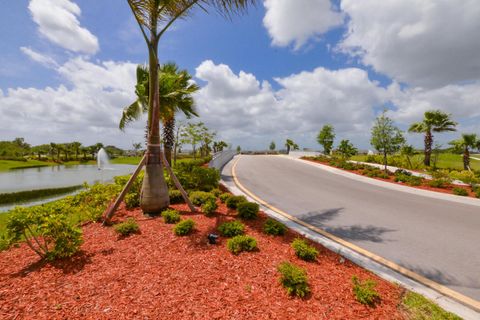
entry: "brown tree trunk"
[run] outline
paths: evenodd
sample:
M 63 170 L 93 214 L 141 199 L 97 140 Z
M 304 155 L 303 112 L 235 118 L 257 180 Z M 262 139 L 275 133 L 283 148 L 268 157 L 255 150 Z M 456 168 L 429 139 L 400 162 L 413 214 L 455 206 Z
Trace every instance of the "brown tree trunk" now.
M 463 158 L 464 170 L 470 170 L 470 155 L 468 147 L 465 147 L 464 154 L 463 153 Z
M 425 136 L 425 141 L 424 139 L 425 145 L 425 155 L 424 162 L 425 166 L 430 166 L 433 140 L 433 136 L 431 132 L 429 131 L 428 131 Z

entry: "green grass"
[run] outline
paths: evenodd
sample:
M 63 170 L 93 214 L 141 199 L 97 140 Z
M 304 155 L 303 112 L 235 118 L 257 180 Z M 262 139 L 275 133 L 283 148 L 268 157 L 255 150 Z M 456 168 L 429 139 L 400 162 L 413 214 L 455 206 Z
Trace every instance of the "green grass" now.
M 124 164 L 137 165 L 140 163 L 141 159 L 141 157 L 119 157 L 110 160 L 110 163 L 115 164 Z
M 6 171 L 14 169 L 22 168 L 41 167 L 53 165 L 55 165 L 55 163 L 46 162 L 42 161 L 34 160 L 23 161 L 5 160 L 0 160 L 0 171 Z
M 440 307 L 434 303 L 427 299 L 421 295 L 413 292 L 408 292 L 404 297 L 402 303 L 403 308 L 407 311 L 410 320 L 461 320 L 461 318 L 451 313 L 444 310 Z
M 47 197 L 65 194 L 73 192 L 83 188 L 83 185 L 77 185 L 75 186 L 64 187 L 58 188 L 52 188 L 32 190 L 24 191 L 9 193 L 4 193 L 0 194 L 0 204 L 5 204 L 18 203 L 23 201 L 39 199 Z
M 437 163 L 437 167 L 443 169 L 452 169 L 463 170 L 463 160 L 461 154 L 445 153 L 440 153 Z M 476 170 L 480 170 L 480 160 L 471 159 L 470 165 L 472 169 Z M 412 162 L 416 163 L 423 161 L 424 156 L 421 153 L 412 157 Z M 365 161 L 367 157 L 366 155 L 356 155 L 351 158 L 352 160 L 359 161 Z M 480 158 L 480 156 L 471 154 L 471 156 Z M 433 160 L 433 154 L 432 156 L 432 162 Z

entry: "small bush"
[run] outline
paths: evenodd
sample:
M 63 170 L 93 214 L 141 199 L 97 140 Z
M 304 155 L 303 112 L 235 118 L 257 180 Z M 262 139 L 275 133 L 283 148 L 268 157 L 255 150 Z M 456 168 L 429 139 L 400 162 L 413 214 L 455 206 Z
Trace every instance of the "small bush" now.
M 228 193 L 224 193 L 220 195 L 219 198 L 222 203 L 225 203 L 228 198 L 232 196 L 232 195 Z
M 218 227 L 218 230 L 222 236 L 228 237 L 232 237 L 236 236 L 241 235 L 244 233 L 244 225 L 239 221 L 232 221 L 230 222 L 226 222 L 222 224 Z
M 356 275 L 352 277 L 353 286 L 353 290 L 356 298 L 359 303 L 373 307 L 380 299 L 379 293 L 375 290 L 376 282 L 372 280 L 367 280 L 363 282 L 360 281 Z
M 401 173 L 395 175 L 395 182 L 402 182 L 408 185 L 413 186 L 418 186 L 422 184 L 422 178 L 417 176 L 410 175 L 406 175 Z
M 267 219 L 263 226 L 263 229 L 264 233 L 271 235 L 284 235 L 287 229 L 285 225 L 273 219 L 269 218 L 270 219 Z
M 468 196 L 468 191 L 466 189 L 459 187 L 454 187 L 452 190 L 453 194 L 461 196 Z
M 191 219 L 186 219 L 188 220 L 184 220 L 175 225 L 174 229 L 174 233 L 178 236 L 184 236 L 189 234 L 193 231 L 195 226 L 195 222 Z
M 291 245 L 293 249 L 294 249 L 297 256 L 303 260 L 308 261 L 315 261 L 319 253 L 317 249 L 315 247 L 308 245 L 306 241 L 301 239 L 295 239 L 292 243 Z
M 128 236 L 132 234 L 140 232 L 139 231 L 139 226 L 135 219 L 131 218 L 128 218 L 127 220 L 114 226 L 114 230 L 118 233 L 123 236 Z
M 308 284 L 308 280 L 306 272 L 301 268 L 288 262 L 284 262 L 279 265 L 277 269 L 281 275 L 280 282 L 287 291 L 288 295 L 294 295 L 299 297 L 303 297 L 309 293 L 310 289 Z
M 140 195 L 137 193 L 128 193 L 125 197 L 125 201 L 124 201 L 127 208 L 130 209 L 135 208 L 140 206 Z
M 82 230 L 73 226 L 69 223 L 66 215 L 62 213 L 52 212 L 41 207 L 27 208 L 17 207 L 12 212 L 7 223 L 7 233 L 9 241 L 9 245 L 25 240 L 30 248 L 43 259 L 52 260 L 69 257 L 76 253 L 83 242 L 82 235 Z
M 245 202 L 247 202 L 247 199 L 243 196 L 236 196 L 232 195 L 226 199 L 226 206 L 231 209 L 237 209 L 237 207 L 240 203 Z
M 180 215 L 178 211 L 173 209 L 165 209 L 161 214 L 161 215 L 164 219 L 165 223 L 170 224 L 175 224 L 181 220 L 181 219 Z
M 245 235 L 237 235 L 227 241 L 227 247 L 229 251 L 236 255 L 243 251 L 247 251 L 249 252 L 253 251 L 257 249 L 257 244 L 256 240 L 252 237 Z
M 216 198 L 212 193 L 201 191 L 195 191 L 191 193 L 189 197 L 193 204 L 197 206 L 201 206 L 202 205 L 211 199 L 215 202 Z
M 211 193 L 216 197 L 218 198 L 223 192 L 220 189 L 216 188 L 214 189 L 213 189 L 209 192 Z
M 238 216 L 243 219 L 249 220 L 257 218 L 259 210 L 259 206 L 257 203 L 249 202 L 242 202 L 238 204 L 237 208 L 238 212 Z
M 218 187 L 218 183 L 220 179 L 220 174 L 218 170 L 213 168 L 205 168 L 200 166 L 205 162 L 203 160 L 194 162 L 192 161 L 179 163 L 173 168 L 174 172 L 178 179 L 180 183 L 185 189 L 190 190 L 194 190 L 209 191 L 213 189 Z M 169 177 L 167 177 L 167 182 L 172 186 L 172 183 Z
M 201 207 L 203 212 L 206 216 L 212 216 L 215 211 L 218 207 L 216 200 L 212 199 L 208 199 Z
M 447 181 L 446 181 L 443 179 L 434 179 L 430 181 L 429 180 L 428 184 L 430 187 L 439 188 L 446 188 Z
M 171 204 L 175 204 L 184 203 L 184 200 L 182 195 L 180 191 L 179 190 L 171 189 L 169 191 L 169 196 L 170 202 Z
M 10 248 L 11 242 L 9 238 L 8 240 L 8 237 L 4 235 L 0 235 L 0 252 L 6 250 Z

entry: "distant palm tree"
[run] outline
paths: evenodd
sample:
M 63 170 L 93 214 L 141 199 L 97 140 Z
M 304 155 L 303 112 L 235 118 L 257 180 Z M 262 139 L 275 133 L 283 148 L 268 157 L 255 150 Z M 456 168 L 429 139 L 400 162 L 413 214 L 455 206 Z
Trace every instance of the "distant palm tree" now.
M 291 148 L 293 150 L 298 150 L 299 148 L 297 144 L 293 142 L 294 141 L 290 139 L 286 139 L 285 146 L 287 149 L 287 154 L 289 154 Z
M 433 140 L 433 136 L 432 132 L 439 132 L 456 131 L 456 127 L 457 123 L 452 120 L 450 115 L 439 110 L 432 110 L 430 111 L 426 111 L 424 115 L 424 119 L 420 122 L 414 123 L 409 127 L 409 132 L 424 133 L 425 135 L 424 141 L 425 145 L 424 153 L 425 155 L 424 162 L 425 166 L 430 166 L 430 161 L 432 150 Z
M 80 152 L 80 150 L 82 146 L 83 145 L 79 142 L 76 141 L 71 143 L 72 148 L 75 154 L 75 160 L 78 161 L 78 156 Z
M 470 149 L 480 149 L 480 140 L 478 139 L 476 134 L 462 134 L 462 136 L 460 139 L 452 141 L 449 144 L 454 146 L 455 149 L 463 151 L 463 158 L 464 170 L 470 170 Z
M 191 81 L 192 77 L 187 70 L 179 70 L 178 66 L 174 63 L 170 62 L 161 66 L 159 70 L 159 93 L 162 103 L 160 108 L 161 112 L 161 119 L 163 123 L 163 138 L 165 153 L 168 163 L 171 164 L 171 156 L 175 138 L 175 113 L 182 112 L 189 118 L 193 116 L 198 116 L 194 107 L 194 102 L 192 94 L 199 90 L 199 87 Z M 122 131 L 128 123 L 139 119 L 143 113 L 148 112 L 148 98 L 149 78 L 147 69 L 142 66 L 137 66 L 137 83 L 135 92 L 137 96 L 137 100 L 130 105 L 124 108 L 119 125 L 119 127 Z

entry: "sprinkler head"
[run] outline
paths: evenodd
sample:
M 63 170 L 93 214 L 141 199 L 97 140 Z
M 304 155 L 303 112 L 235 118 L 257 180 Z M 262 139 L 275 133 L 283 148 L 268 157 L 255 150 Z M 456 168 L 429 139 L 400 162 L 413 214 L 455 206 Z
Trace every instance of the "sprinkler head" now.
M 217 240 L 219 236 L 215 234 L 208 234 L 207 239 L 208 237 L 209 244 L 216 244 L 216 240 Z

